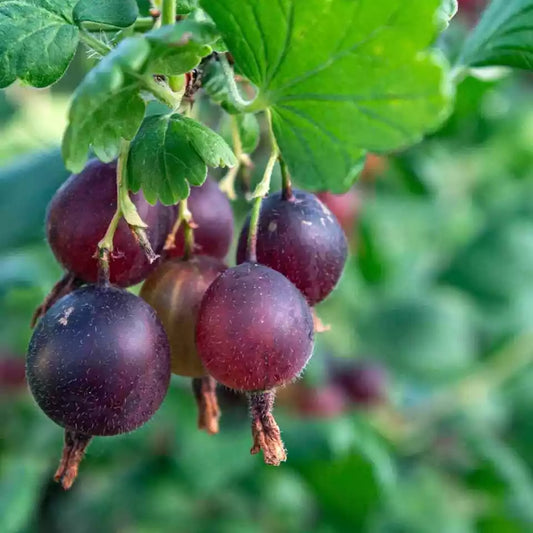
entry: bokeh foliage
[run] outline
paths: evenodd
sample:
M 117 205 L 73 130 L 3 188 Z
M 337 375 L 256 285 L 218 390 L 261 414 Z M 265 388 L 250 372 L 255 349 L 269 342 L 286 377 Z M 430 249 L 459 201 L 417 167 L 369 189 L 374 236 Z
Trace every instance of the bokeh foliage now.
M 532 531 L 533 405 L 533 345 L 528 342 L 533 326 L 533 117 L 530 77 L 504 74 L 488 82 L 469 76 L 459 85 L 455 112 L 441 129 L 418 146 L 388 158 L 387 169 L 363 178 L 358 187 L 363 206 L 352 241 L 353 254 L 338 290 L 317 310 L 323 321 L 332 325 L 332 330 L 319 336 L 314 358 L 304 379 L 314 387 L 325 383 L 331 358 L 372 358 L 383 362 L 390 374 L 388 405 L 372 410 L 356 409 L 331 419 L 305 418 L 283 403 L 277 409 L 290 460 L 277 470 L 249 455 L 250 438 L 245 404 L 226 401 L 220 434 L 212 438 L 196 430 L 195 409 L 186 379 L 174 378 L 165 404 L 149 424 L 128 436 L 95 439 L 82 466 L 78 483 L 66 494 L 50 480 L 60 451 L 62 432 L 41 413 L 25 390 L 3 387 L 0 393 L 0 532 L 120 531 L 125 532 L 329 532 L 345 531 L 437 533 L 508 533 Z M 35 98 L 17 86 L 0 94 L 0 217 L 3 229 L 0 241 L 0 345 L 3 357 L 23 357 L 30 334 L 29 318 L 60 272 L 45 244 L 42 221 L 49 198 L 67 175 L 58 152 L 69 74 L 58 89 Z M 198 111 L 216 124 L 220 117 L 202 100 Z M 241 199 L 234 206 L 241 221 L 248 205 Z M 257 161 L 258 175 L 264 155 L 260 144 Z M 54 116 L 55 121 L 35 120 L 35 116 Z

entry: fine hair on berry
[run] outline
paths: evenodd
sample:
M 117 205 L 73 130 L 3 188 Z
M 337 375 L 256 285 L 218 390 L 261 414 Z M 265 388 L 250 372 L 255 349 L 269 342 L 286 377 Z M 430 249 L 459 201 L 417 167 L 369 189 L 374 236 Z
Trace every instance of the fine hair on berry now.
M 347 256 L 347 242 L 343 230 L 330 210 L 313 194 L 295 189 L 289 195 L 279 192 L 271 194 L 263 200 L 258 224 L 256 249 L 257 261 L 283 274 L 301 291 L 310 305 L 314 305 L 328 296 L 339 281 Z M 237 253 L 237 264 L 246 260 L 250 217 L 248 216 L 240 235 Z
M 170 375 L 170 350 L 165 332 L 153 309 L 139 297 L 119 288 L 87 285 L 56 302 L 39 322 L 31 340 L 27 360 L 27 377 L 32 394 L 41 408 L 50 418 L 63 427 L 89 435 L 113 435 L 133 430 L 144 423 L 155 413 L 167 391 Z
M 313 319 L 308 305 L 296 287 L 281 274 L 263 265 L 248 262 L 227 270 L 216 279 L 207 290 L 201 305 L 196 330 L 196 337 L 199 353 L 206 370 L 219 382 L 233 389 L 245 391 L 264 391 L 285 384 L 298 377 L 311 355 L 313 346 Z
M 48 207 L 46 222 L 47 239 L 55 256 L 65 269 L 87 283 L 98 281 L 98 262 L 96 256 L 97 245 L 103 237 L 116 210 L 117 202 L 116 179 L 116 162 L 105 163 L 93 158 L 79 174 L 71 175 L 55 194 Z M 140 246 L 125 220 L 123 218 L 118 224 L 113 241 L 113 249 L 110 262 L 110 282 L 125 288 L 143 280 L 158 264 L 150 261 Z M 130 195 L 140 217 L 147 224 L 146 235 L 156 255 L 161 252 L 173 222 L 174 210 L 159 203 L 153 206 L 149 204 L 141 193 Z

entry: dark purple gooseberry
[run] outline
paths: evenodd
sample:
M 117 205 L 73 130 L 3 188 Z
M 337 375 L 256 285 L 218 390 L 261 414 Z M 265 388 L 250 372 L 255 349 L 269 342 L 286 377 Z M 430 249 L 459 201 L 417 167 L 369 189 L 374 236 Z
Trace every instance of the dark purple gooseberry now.
M 347 256 L 347 244 L 345 234 L 331 211 L 313 194 L 295 189 L 287 199 L 280 191 L 269 195 L 262 203 L 258 227 L 257 242 L 257 261 L 283 274 L 303 293 L 310 305 L 314 305 L 327 297 L 336 285 L 341 275 Z M 240 235 L 237 253 L 237 264 L 246 261 L 247 241 L 250 217 L 248 216 Z
M 232 208 L 227 197 L 219 188 L 217 182 L 208 177 L 201 187 L 191 187 L 188 205 L 195 225 L 194 238 L 194 253 L 198 255 L 207 255 L 221 259 L 226 256 L 232 241 L 234 225 Z M 182 257 L 184 253 L 184 231 L 181 227 L 176 234 L 175 247 L 167 250 L 167 255 L 171 257 Z
M 170 350 L 166 334 L 153 309 L 140 298 L 122 289 L 106 286 L 87 285 L 67 295 L 54 304 L 39 322 L 30 342 L 26 370 L 29 387 L 36 401 L 46 415 L 66 430 L 65 447 L 62 461 L 56 477 L 68 489 L 77 474 L 77 466 L 92 435 L 102 436 L 115 435 L 133 430 L 149 420 L 161 404 L 168 388 L 170 376 Z
M 290 382 L 301 373 L 312 353 L 313 341 L 313 320 L 309 307 L 297 289 L 282 275 L 268 267 L 254 263 L 243 263 L 224 272 L 207 289 L 199 311 L 196 330 L 196 341 L 201 360 L 208 373 L 221 383 L 233 389 L 244 391 L 264 391 Z
M 106 164 L 93 158 L 86 166 L 81 173 L 71 176 L 58 190 L 52 199 L 48 209 L 46 227 L 48 241 L 57 259 L 66 269 L 85 282 L 95 282 L 97 278 L 97 261 L 95 254 L 99 242 L 103 237 L 115 212 L 117 199 L 116 186 L 116 162 Z M 125 221 L 121 220 L 114 236 L 114 246 L 110 263 L 110 283 L 125 287 L 141 282 L 157 265 L 157 261 L 151 264 Z M 160 253 L 173 224 L 174 208 L 157 204 L 153 206 L 147 203 L 142 193 L 130 195 L 140 216 L 147 225 L 146 234 L 154 252 Z
M 199 355 L 207 372 L 224 385 L 234 389 L 248 392 L 252 419 L 253 446 L 250 453 L 257 453 L 262 450 L 266 464 L 278 465 L 287 458 L 280 432 L 271 412 L 274 399 L 274 388 L 294 380 L 301 373 L 312 353 L 313 341 L 313 321 L 310 309 L 302 295 L 291 282 L 279 273 L 263 265 L 248 262 L 227 270 L 215 279 L 206 292 L 201 304 L 196 327 L 196 340 Z

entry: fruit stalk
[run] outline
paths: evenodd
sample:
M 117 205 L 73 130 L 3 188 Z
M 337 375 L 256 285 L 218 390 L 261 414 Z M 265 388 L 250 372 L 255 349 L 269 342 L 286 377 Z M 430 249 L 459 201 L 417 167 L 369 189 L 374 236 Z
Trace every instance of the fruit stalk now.
M 184 225 L 184 242 L 183 259 L 187 260 L 191 258 L 194 253 L 194 230 L 196 226 L 192 218 L 192 214 L 188 207 L 187 199 L 184 199 L 179 202 L 178 214 L 171 230 L 166 239 L 164 250 L 171 250 L 176 247 L 176 236 L 182 224 Z
M 242 143 L 238 127 L 237 122 L 234 116 L 231 116 L 231 127 L 233 150 L 237 160 L 237 164 L 230 168 L 226 175 L 220 180 L 219 187 L 227 195 L 230 200 L 235 200 L 237 196 L 235 190 L 235 181 L 241 167 L 242 161 L 245 155 L 243 152 Z
M 194 394 L 198 408 L 198 429 L 206 431 L 209 435 L 217 434 L 219 430 L 219 426 L 220 410 L 218 404 L 216 393 L 216 381 L 210 376 L 205 376 L 201 378 L 193 378 L 192 385 Z
M 274 390 L 269 391 L 255 392 L 248 394 L 251 415 L 252 417 L 252 426 L 253 445 L 250 451 L 253 455 L 263 450 L 264 463 L 276 466 L 285 461 L 287 457 L 285 448 L 281 438 L 280 430 L 271 412 L 274 404 L 275 394 Z
M 257 237 L 259 220 L 262 200 L 269 193 L 271 177 L 274 166 L 279 156 L 279 150 L 272 130 L 271 121 L 271 116 L 270 111 L 267 111 L 267 117 L 269 125 L 269 134 L 272 146 L 270 155 L 262 178 L 252 195 L 254 199 L 250 216 L 250 220 L 247 244 L 247 261 L 252 262 L 257 262 Z
M 279 155 L 278 159 L 280 166 L 281 173 L 282 179 L 282 198 L 289 201 L 294 198 L 292 189 L 292 185 L 287 165 L 283 158 Z
M 105 284 L 109 283 L 109 265 L 111 254 L 113 250 L 113 241 L 115 233 L 121 218 L 125 219 L 140 246 L 149 260 L 152 264 L 158 257 L 153 250 L 149 240 L 144 230 L 147 226 L 140 217 L 134 204 L 129 195 L 126 170 L 130 144 L 130 142 L 122 139 L 117 163 L 116 176 L 117 202 L 116 210 L 113 216 L 104 236 L 97 246 L 97 254 L 99 265 L 99 282 Z
M 191 212 L 188 208 L 187 199 L 183 199 L 180 203 L 179 209 L 180 213 L 180 217 L 182 218 L 184 225 L 184 254 L 183 258 L 186 260 L 190 259 L 194 253 L 194 227 L 195 227 Z
M 163 0 L 161 8 L 161 21 L 162 25 L 171 25 L 175 24 L 176 20 L 176 0 Z M 170 89 L 174 92 L 178 92 L 184 88 L 184 83 L 183 77 L 179 76 L 168 76 L 168 82 Z
M 88 435 L 83 434 L 68 430 L 65 430 L 64 442 L 64 446 L 59 466 L 54 476 L 54 480 L 61 483 L 62 487 L 66 490 L 70 489 L 76 478 L 78 473 L 80 463 L 83 457 L 92 437 Z
M 134 23 L 132 27 L 136 32 L 142 32 L 147 31 L 153 28 L 154 24 L 154 17 L 150 16 L 145 17 L 138 17 Z M 109 28 L 102 23 L 88 21 L 83 21 L 83 28 L 88 32 L 93 32 L 102 33 L 100 32 L 105 31 Z
M 120 198 L 122 185 L 122 176 L 125 171 L 129 149 L 129 142 L 122 140 L 121 142 L 120 151 L 117 163 L 116 176 L 117 202 L 116 209 L 104 236 L 98 244 L 97 251 L 97 255 L 99 264 L 98 279 L 99 282 L 105 284 L 109 282 L 109 265 L 110 255 L 113 250 L 113 238 L 119 222 L 123 215 Z
M 163 25 L 170 25 L 174 24 L 176 15 L 176 0 L 163 0 L 161 7 L 161 21 Z

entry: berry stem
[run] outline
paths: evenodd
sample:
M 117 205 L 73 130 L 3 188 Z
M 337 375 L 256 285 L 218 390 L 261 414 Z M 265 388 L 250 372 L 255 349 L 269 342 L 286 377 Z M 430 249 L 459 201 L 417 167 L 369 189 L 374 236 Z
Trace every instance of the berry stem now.
M 294 198 L 292 189 L 292 185 L 289 172 L 286 163 L 283 158 L 279 154 L 278 159 L 280 166 L 281 173 L 282 179 L 282 198 L 289 201 Z
M 80 463 L 83 457 L 92 437 L 88 435 L 83 434 L 68 430 L 65 430 L 64 445 L 61 459 L 58 468 L 55 473 L 54 480 L 61 483 L 62 487 L 66 490 L 70 489 L 77 476 Z
M 247 243 L 247 261 L 252 262 L 257 262 L 257 239 L 258 225 L 260 214 L 262 199 L 261 197 L 255 199 L 252 207 L 250 219 L 250 223 L 248 236 Z
M 161 7 L 161 19 L 162 25 L 171 25 L 175 23 L 176 11 L 176 0 L 163 0 Z
M 122 138 L 117 162 L 116 179 L 117 205 L 116 209 L 104 236 L 98 244 L 96 256 L 99 262 L 99 282 L 105 284 L 109 283 L 109 263 L 113 246 L 113 241 L 116 230 L 121 219 L 124 218 L 151 263 L 159 256 L 154 253 L 144 230 L 147 226 L 140 217 L 134 204 L 129 195 L 126 170 L 130 143 Z
M 68 294 L 83 284 L 83 281 L 78 278 L 71 272 L 67 272 L 54 286 L 44 300 L 35 311 L 32 317 L 30 325 L 33 330 L 37 322 L 48 310 L 57 301 L 64 296 Z
M 140 32 L 152 29 L 155 21 L 153 17 L 149 16 L 150 17 L 138 17 L 135 22 L 130 28 L 134 29 L 135 31 Z M 84 21 L 83 24 L 83 29 L 89 32 L 100 32 L 105 31 L 109 29 L 109 27 L 98 22 Z
M 220 410 L 218 404 L 216 393 L 216 381 L 210 376 L 205 376 L 201 378 L 193 378 L 192 383 L 193 390 L 198 408 L 198 429 L 206 431 L 209 435 L 217 434 L 219 430 L 219 426 Z
M 251 449 L 251 454 L 258 454 L 262 449 L 264 458 L 264 463 L 277 466 L 282 462 L 286 461 L 286 451 L 282 441 L 279 428 L 271 412 L 274 404 L 275 394 L 274 390 L 258 392 L 249 393 L 248 397 L 252 419 L 252 426 L 253 445 Z
M 161 25 L 174 25 L 176 21 L 176 0 L 163 0 L 161 8 Z M 183 89 L 183 93 L 185 89 L 184 76 L 168 76 L 168 84 L 170 88 L 173 92 L 178 92 Z
M 177 110 L 181 104 L 181 103 L 185 88 L 185 85 L 180 92 L 173 92 L 170 88 L 166 88 L 164 84 L 159 83 L 154 80 L 152 76 L 144 76 L 134 75 L 140 82 L 147 91 L 148 91 L 160 101 L 169 107 L 173 110 Z
M 218 187 L 227 195 L 230 200 L 236 200 L 235 181 L 241 166 L 243 155 L 242 143 L 238 127 L 236 118 L 233 116 L 230 117 L 231 125 L 232 141 L 234 154 L 235 154 L 237 161 L 236 165 L 229 169 L 226 175 L 221 180 Z
M 279 152 L 275 138 L 272 130 L 271 121 L 271 115 L 269 110 L 266 111 L 269 127 L 269 132 L 271 143 L 271 153 L 267 162 L 263 176 L 252 195 L 253 199 L 254 197 L 250 218 L 249 230 L 247 242 L 247 260 L 251 262 L 257 262 L 257 236 L 262 200 L 264 196 L 268 195 L 273 168 L 279 156 Z
M 192 218 L 192 215 L 187 205 L 187 199 L 183 199 L 180 203 L 179 207 L 180 217 L 182 218 L 184 226 L 184 254 L 183 258 L 186 260 L 190 259 L 194 252 L 194 231 L 195 225 Z
M 184 254 L 183 259 L 188 260 L 194 253 L 194 229 L 197 227 L 192 218 L 192 214 L 188 208 L 188 204 L 187 199 L 184 199 L 179 202 L 178 213 L 175 221 L 170 233 L 168 235 L 164 246 L 164 250 L 169 250 L 175 247 L 175 242 L 177 233 L 182 224 L 184 225 Z

